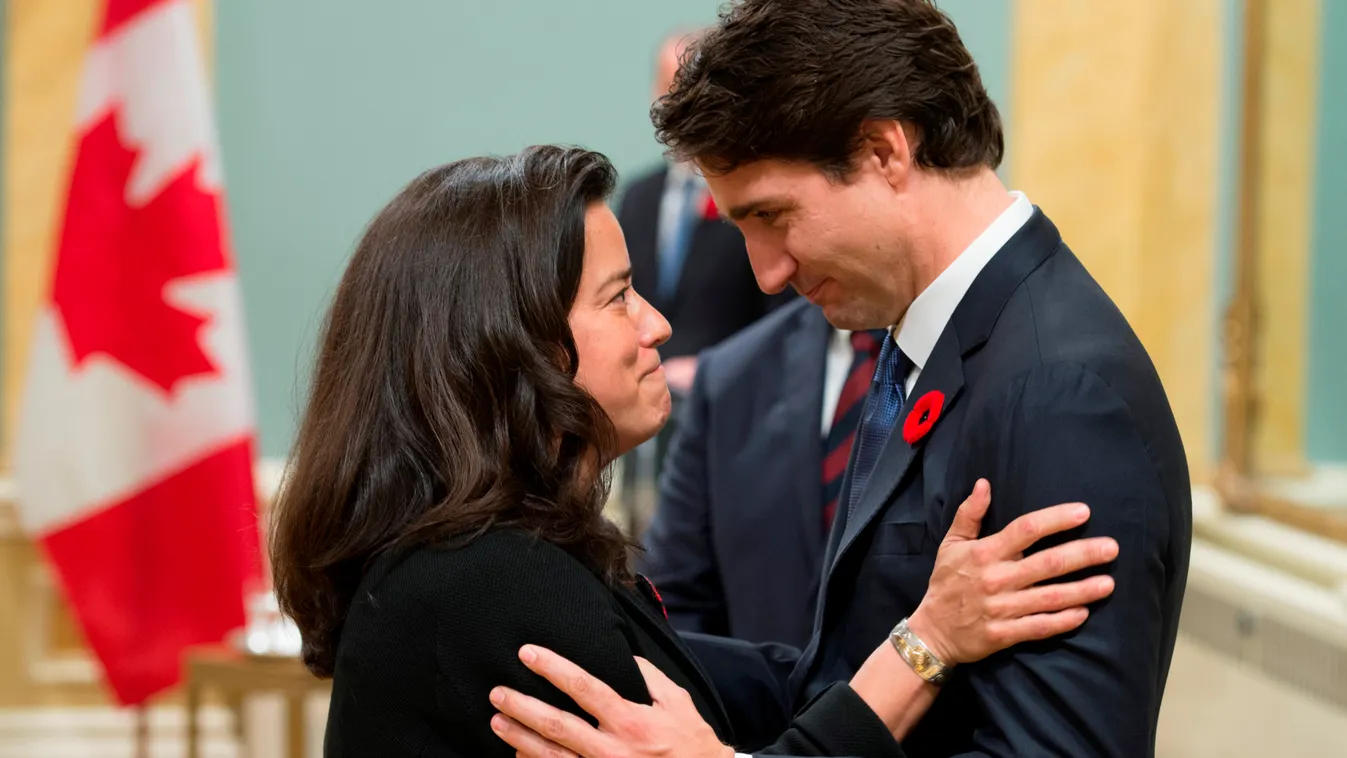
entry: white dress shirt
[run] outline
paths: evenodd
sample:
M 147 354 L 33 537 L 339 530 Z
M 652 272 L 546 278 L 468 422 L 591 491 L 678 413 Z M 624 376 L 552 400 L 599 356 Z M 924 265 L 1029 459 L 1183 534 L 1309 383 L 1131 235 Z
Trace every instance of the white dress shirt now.
M 855 351 L 851 343 L 852 331 L 833 329 L 827 348 L 823 392 L 823 400 L 821 418 L 821 436 L 826 439 L 830 432 L 837 403 L 849 374 Z
M 1022 192 L 1011 192 L 1013 201 L 913 302 L 899 324 L 890 331 L 896 335 L 897 343 L 914 366 L 905 381 L 905 396 L 911 392 L 939 337 L 972 283 L 991 259 L 1032 216 L 1033 206 Z M 827 348 L 821 419 L 821 435 L 826 438 L 830 430 L 836 405 L 847 378 L 854 355 L 850 331 L 834 329 Z
M 914 366 L 904 384 L 904 397 L 911 393 L 939 338 L 959 304 L 976 278 L 995 255 L 1031 218 L 1034 207 L 1022 192 L 1010 192 L 1013 201 L 931 284 L 916 297 L 899 323 L 891 330 L 899 347 Z

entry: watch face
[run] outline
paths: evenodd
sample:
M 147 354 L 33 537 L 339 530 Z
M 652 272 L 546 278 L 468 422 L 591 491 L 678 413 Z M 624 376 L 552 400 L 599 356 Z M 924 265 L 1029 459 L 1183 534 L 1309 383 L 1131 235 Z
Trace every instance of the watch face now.
M 930 655 L 925 650 L 913 650 L 913 664 L 918 671 L 923 671 L 930 667 L 931 663 Z

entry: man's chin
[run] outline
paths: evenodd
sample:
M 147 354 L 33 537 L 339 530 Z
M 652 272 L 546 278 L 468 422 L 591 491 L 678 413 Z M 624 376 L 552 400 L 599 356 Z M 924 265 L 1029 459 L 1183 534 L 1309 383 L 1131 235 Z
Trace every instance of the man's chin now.
M 828 303 L 821 307 L 826 320 L 837 329 L 847 331 L 857 331 L 888 328 L 893 324 L 886 321 L 882 315 L 864 312 L 842 303 Z

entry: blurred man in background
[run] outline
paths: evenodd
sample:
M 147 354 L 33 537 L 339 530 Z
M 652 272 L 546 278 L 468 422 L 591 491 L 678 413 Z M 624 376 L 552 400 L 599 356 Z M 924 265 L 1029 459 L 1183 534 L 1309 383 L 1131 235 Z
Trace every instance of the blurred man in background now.
M 653 488 L 696 371 L 697 354 L 751 324 L 773 308 L 794 298 L 792 291 L 766 296 L 757 285 L 739 229 L 721 218 L 699 172 L 691 164 L 662 162 L 658 167 L 633 178 L 618 207 L 618 218 L 625 236 L 631 261 L 633 288 L 658 308 L 670 322 L 674 334 L 660 350 L 674 405 L 673 416 L 659 436 L 624 457 L 622 496 L 629 534 L 641 534 L 653 508 Z M 659 47 L 651 95 L 653 101 L 669 91 L 679 66 L 681 53 L 696 34 L 684 31 L 668 35 Z
M 673 328 L 673 336 L 661 349 L 667 380 L 676 397 L 689 391 L 695 372 L 697 353 L 740 330 L 792 296 L 767 296 L 758 288 L 739 230 L 719 217 L 700 174 L 689 164 L 667 163 L 634 178 L 622 199 L 617 214 L 628 244 L 633 272 L 633 287 L 663 312 Z M 694 35 L 680 33 L 668 36 L 659 48 L 652 99 L 667 94 L 679 65 L 679 55 Z

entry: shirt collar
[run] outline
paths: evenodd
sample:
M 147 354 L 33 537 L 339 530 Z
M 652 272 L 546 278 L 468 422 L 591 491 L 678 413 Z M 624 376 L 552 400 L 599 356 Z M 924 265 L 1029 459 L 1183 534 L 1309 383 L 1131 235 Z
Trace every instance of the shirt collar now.
M 670 162 L 668 165 L 668 178 L 666 181 L 670 187 L 681 187 L 685 184 L 694 182 L 698 182 L 701 178 L 700 174 L 695 171 L 690 164 L 683 162 Z
M 1014 200 L 912 303 L 898 324 L 891 330 L 900 349 L 919 371 L 923 369 L 937 341 L 965 294 L 982 270 L 995 255 L 1033 215 L 1033 206 L 1022 192 L 1015 191 L 1010 193 Z

